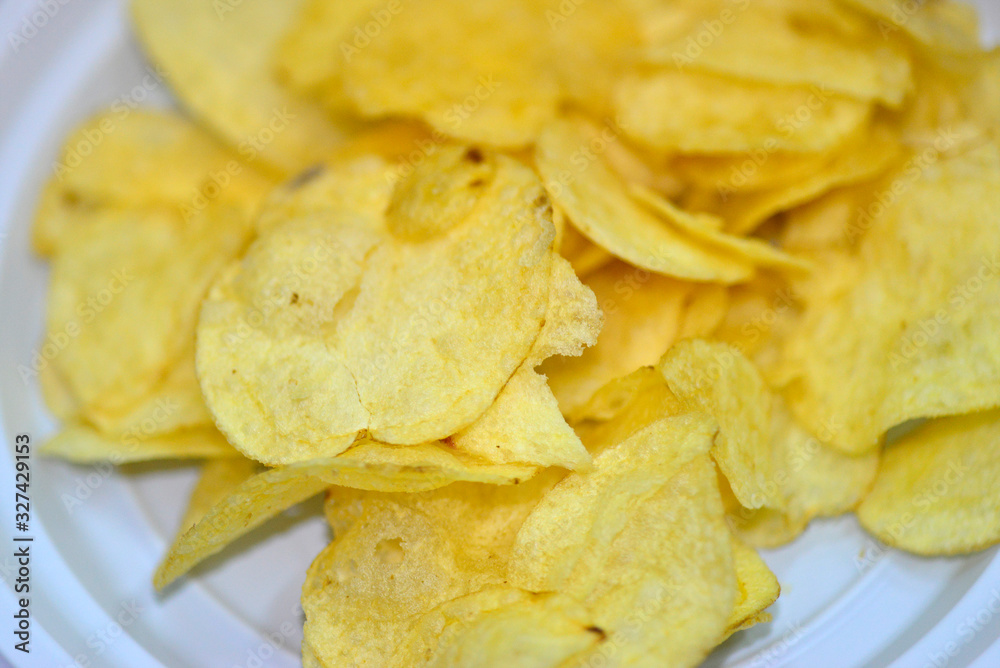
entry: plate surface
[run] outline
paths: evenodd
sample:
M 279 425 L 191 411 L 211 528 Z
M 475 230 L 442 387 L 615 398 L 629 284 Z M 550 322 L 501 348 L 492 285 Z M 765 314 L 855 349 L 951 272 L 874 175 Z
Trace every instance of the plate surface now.
M 317 501 L 292 511 L 195 570 L 197 576 L 157 597 L 149 579 L 177 524 L 195 475 L 187 467 L 131 467 L 121 472 L 32 458 L 31 655 L 13 651 L 9 627 L 15 600 L 11 586 L 17 576 L 11 546 L 12 503 L 0 502 L 0 572 L 0 653 L 16 666 L 202 666 L 223 667 L 298 666 L 302 616 L 297 600 L 305 569 L 329 538 Z M 64 136 L 81 119 L 111 104 L 171 106 L 168 87 L 157 79 L 132 37 L 123 3 L 116 0 L 4 0 L 0 10 L 0 228 L 0 394 L 0 423 L 4 447 L 0 460 L 0 490 L 13 483 L 14 435 L 27 432 L 36 446 L 55 429 L 33 379 L 24 374 L 41 343 L 47 273 L 44 264 L 29 253 L 28 228 L 39 191 L 51 170 Z M 924 559 L 878 548 L 850 517 L 815 522 L 794 544 L 764 554 L 784 587 L 772 622 L 738 635 L 710 656 L 707 666 L 910 666 L 923 667 L 1000 666 L 1000 553 L 996 548 L 961 559 Z M 1000 1 L 980 0 L 988 40 L 1000 38 Z

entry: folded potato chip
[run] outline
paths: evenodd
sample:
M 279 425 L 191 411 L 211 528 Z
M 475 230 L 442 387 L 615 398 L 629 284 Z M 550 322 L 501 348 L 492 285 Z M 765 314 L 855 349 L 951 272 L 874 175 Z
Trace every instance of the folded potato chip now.
M 857 508 L 858 519 L 863 526 L 883 543 L 922 555 L 949 555 L 970 553 L 1000 542 L 1000 495 L 996 482 L 1000 468 L 1000 413 L 995 410 L 927 421 L 885 448 L 874 487 Z

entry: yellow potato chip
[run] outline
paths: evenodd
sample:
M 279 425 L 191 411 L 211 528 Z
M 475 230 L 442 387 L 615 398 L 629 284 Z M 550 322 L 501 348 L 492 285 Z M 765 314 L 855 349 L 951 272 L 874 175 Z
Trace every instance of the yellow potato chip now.
M 449 617 L 457 624 L 449 633 L 461 645 L 467 622 L 473 622 L 479 614 L 525 601 L 532 596 L 504 585 L 508 556 L 518 528 L 541 496 L 558 480 L 558 474 L 546 473 L 521 485 L 506 486 L 458 483 L 433 491 L 414 494 L 384 494 L 331 488 L 324 509 L 334 531 L 334 542 L 312 563 L 303 592 L 303 605 L 306 615 L 305 639 L 321 665 L 336 666 L 368 662 L 378 665 L 418 665 L 443 647 L 426 647 L 428 642 L 442 636 Z M 443 605 L 456 613 L 442 619 Z M 434 627 L 433 635 L 421 631 L 426 627 Z
M 708 154 L 746 152 L 762 149 L 766 151 L 813 152 L 828 150 L 840 144 L 859 129 L 870 117 L 870 107 L 866 103 L 841 97 L 817 87 L 772 85 L 745 81 L 721 75 L 665 68 L 648 73 L 630 73 L 619 82 L 614 93 L 616 110 L 620 124 L 634 141 L 655 151 Z
M 564 414 L 572 415 L 602 386 L 643 366 L 655 364 L 674 341 L 680 324 L 682 308 L 691 289 L 689 285 L 670 278 L 659 276 L 616 260 L 585 277 L 584 282 L 594 292 L 604 317 L 604 323 L 595 345 L 578 357 L 550 357 L 539 369 L 546 376 Z
M 453 453 L 451 449 L 440 443 L 401 448 L 364 440 L 338 457 L 304 462 L 267 470 L 246 480 L 204 514 L 202 518 L 178 539 L 160 565 L 154 578 L 155 587 L 162 589 L 203 560 L 279 513 L 333 485 L 380 491 L 411 492 L 438 488 L 461 480 L 503 484 L 513 484 L 529 479 L 536 470 L 530 467 L 492 465 Z
M 667 352 L 657 367 L 671 391 L 686 408 L 707 412 L 718 420 L 719 432 L 712 449 L 712 456 L 728 480 L 741 504 L 748 508 L 767 507 L 781 509 L 785 506 L 784 491 L 774 482 L 777 463 L 772 451 L 770 435 L 773 397 L 753 364 L 737 350 L 727 345 L 692 339 L 680 342 Z
M 730 194 L 725 191 L 718 191 L 707 210 L 725 218 L 726 229 L 736 234 L 745 234 L 755 229 L 773 215 L 814 199 L 834 188 L 876 178 L 892 167 L 900 156 L 900 145 L 897 130 L 877 122 L 869 132 L 862 133 L 858 139 L 850 142 L 821 167 L 805 172 L 808 176 L 772 190 L 743 194 Z
M 708 338 L 723 321 L 729 306 L 729 291 L 725 286 L 706 284 L 693 285 L 684 307 L 683 318 L 677 339 L 694 338 Z
M 543 466 L 559 466 L 570 470 L 589 467 L 591 458 L 579 438 L 566 422 L 544 376 L 523 365 L 510 378 L 493 403 L 478 419 L 451 439 L 455 448 L 494 463 L 516 463 Z
M 989 411 L 928 421 L 886 447 L 874 486 L 858 507 L 857 514 L 862 526 L 886 544 L 922 555 L 964 554 L 983 549 L 1000 541 L 1000 501 L 996 482 L 1000 468 L 1000 412 Z
M 877 20 L 877 28 L 884 38 L 897 33 L 907 35 L 921 45 L 932 51 L 940 50 L 960 54 L 967 54 L 980 50 L 978 17 L 975 8 L 968 4 L 951 0 L 937 0 L 915 4 L 894 0 L 840 0 L 845 4 L 866 12 Z
M 154 390 L 190 344 L 199 303 L 218 270 L 242 249 L 250 232 L 244 212 L 221 204 L 214 204 L 184 220 L 181 214 L 164 209 L 134 210 L 106 209 L 86 225 L 67 230 L 65 251 L 57 254 L 53 262 L 48 304 L 47 325 L 50 339 L 65 342 L 52 360 L 69 390 L 79 403 L 82 416 L 102 422 L 98 415 L 127 415 Z
M 602 656 L 611 665 L 632 665 L 640 661 L 655 661 L 657 665 L 696 665 L 722 637 L 736 597 L 731 535 L 724 525 L 713 465 L 706 454 L 716 426 L 707 416 L 693 414 L 661 420 L 595 457 L 595 471 L 586 475 L 570 474 L 546 495 L 520 528 L 514 548 L 510 579 L 514 585 L 537 591 L 561 591 L 582 601 L 592 612 L 594 624 L 607 636 L 605 642 L 575 658 L 568 666 L 585 666 Z
M 104 208 L 131 210 L 152 207 L 167 207 L 178 211 L 187 219 L 215 201 L 242 210 L 249 219 L 273 182 L 188 119 L 175 113 L 140 109 L 124 115 L 117 110 L 102 113 L 86 121 L 66 140 L 52 178 L 46 187 L 32 229 L 32 239 L 35 250 L 44 255 L 52 254 L 72 228 L 100 220 Z
M 725 251 L 762 267 L 789 270 L 808 270 L 811 266 L 808 262 L 790 255 L 759 239 L 736 236 L 720 231 L 721 221 L 708 214 L 687 212 L 653 191 L 635 184 L 630 190 L 636 199 L 660 215 L 665 221 L 705 244 Z
M 69 423 L 43 445 L 42 453 L 48 456 L 57 457 L 77 463 L 111 462 L 116 465 L 135 462 L 168 459 L 227 458 L 237 457 L 238 453 L 217 430 L 211 427 L 200 427 L 161 434 L 147 435 L 141 433 L 130 433 L 120 436 L 105 435 L 89 426 L 77 423 Z
M 284 175 L 292 175 L 328 157 L 352 125 L 342 118 L 333 118 L 316 105 L 304 100 L 279 83 L 271 65 L 273 51 L 300 11 L 303 0 L 235 5 L 209 3 L 202 0 L 135 0 L 131 5 L 133 20 L 143 46 L 176 93 L 189 108 L 238 152 L 245 161 L 261 168 L 267 166 Z
M 559 80 L 551 66 L 547 40 L 550 32 L 541 13 L 531 0 L 483 0 L 472 4 L 458 0 L 442 0 L 396 20 L 394 16 L 362 49 L 352 42 L 354 35 L 343 36 L 354 48 L 341 66 L 344 91 L 364 117 L 410 116 L 420 118 L 446 135 L 486 145 L 515 148 L 527 145 L 536 137 L 542 125 L 554 116 L 560 96 Z M 456 47 L 462 51 L 462 58 L 455 58 Z M 461 48 L 456 41 L 469 46 Z
M 578 277 L 584 278 L 590 273 L 600 268 L 613 260 L 613 256 L 604 249 L 590 241 L 587 237 L 582 234 L 565 219 L 565 215 L 557 205 L 554 209 L 554 221 L 562 221 L 556 223 L 557 230 L 562 230 L 558 237 L 560 255 L 569 261 Z
M 654 42 L 643 53 L 648 62 L 700 69 L 766 83 L 818 85 L 837 93 L 863 100 L 875 100 L 893 107 L 899 106 L 910 87 L 910 64 L 905 49 L 895 42 L 885 41 L 874 24 L 837 6 L 833 1 L 812 2 L 807 8 L 793 2 L 764 2 L 735 7 L 717 2 L 700 2 L 699 11 L 690 15 L 672 39 Z M 714 21 L 722 28 L 706 48 L 697 42 L 697 34 Z M 730 19 L 725 25 L 720 19 L 724 11 Z
M 593 128 L 586 128 L 563 120 L 546 128 L 539 141 L 536 153 L 536 163 L 547 190 L 555 204 L 563 209 L 574 226 L 596 244 L 635 266 L 661 274 L 687 279 L 731 283 L 747 279 L 753 272 L 753 266 L 745 260 L 702 244 L 670 226 L 633 200 L 625 184 L 604 163 L 599 151 L 590 148 Z M 597 134 L 594 142 L 610 141 Z
M 831 430 L 830 443 L 848 453 L 865 453 L 876 447 L 885 431 L 910 419 L 983 410 L 1000 404 L 1000 353 L 994 343 L 1000 293 L 998 258 L 991 249 L 1000 247 L 999 228 L 990 222 L 1000 217 L 1000 149 L 993 142 L 953 157 L 940 157 L 924 163 L 916 156 L 884 180 L 845 233 L 863 234 L 856 256 L 848 257 L 842 270 L 824 272 L 825 287 L 805 296 L 804 316 L 788 335 L 781 367 L 792 409 L 804 426 L 814 433 Z
M 758 622 L 762 612 L 779 598 L 780 588 L 777 579 L 755 550 L 734 537 L 733 544 L 733 557 L 738 591 L 736 603 L 729 618 L 727 634 L 743 629 Z
M 471 424 L 486 411 L 515 370 L 539 347 L 578 348 L 590 341 L 563 341 L 562 329 L 590 337 L 597 322 L 564 328 L 558 318 L 582 313 L 596 319 L 596 309 L 566 310 L 560 299 L 551 299 L 551 285 L 564 283 L 570 271 L 555 261 L 551 210 L 535 175 L 509 158 L 457 148 L 438 151 L 412 177 L 416 183 L 437 183 L 439 169 L 478 194 L 465 204 L 469 215 L 453 217 L 424 191 L 402 181 L 389 208 L 388 233 L 357 224 L 354 218 L 311 216 L 284 224 L 258 240 L 240 266 L 233 267 L 214 288 L 203 309 L 199 330 L 198 369 L 207 401 L 222 430 L 247 454 L 265 463 L 281 463 L 337 454 L 366 429 L 378 441 L 410 444 L 448 437 Z M 463 164 L 487 168 L 487 176 L 470 179 Z M 405 240 L 391 232 L 410 224 Z M 449 229 L 436 227 L 448 217 Z

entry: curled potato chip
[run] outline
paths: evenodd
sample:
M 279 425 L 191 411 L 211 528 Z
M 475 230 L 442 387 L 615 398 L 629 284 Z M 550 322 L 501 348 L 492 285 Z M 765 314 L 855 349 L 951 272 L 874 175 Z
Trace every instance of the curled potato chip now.
M 862 100 L 876 100 L 891 107 L 898 107 L 911 86 L 909 61 L 905 49 L 895 42 L 884 41 L 876 26 L 833 2 L 813 2 L 806 8 L 791 2 L 763 2 L 726 10 L 726 3 L 706 2 L 699 5 L 699 11 L 688 16 L 686 24 L 676 30 L 676 37 L 649 45 L 643 56 L 648 62 L 695 68 L 761 82 L 790 85 L 816 85 L 833 92 Z M 738 18 L 719 32 L 708 48 L 696 48 L 699 44 L 688 41 L 706 22 L 717 18 L 723 10 L 738 14 Z
M 726 76 L 665 68 L 651 73 L 632 73 L 623 78 L 615 89 L 615 105 L 620 123 L 631 139 L 655 151 L 711 154 L 755 151 L 759 149 L 767 151 L 814 152 L 828 150 L 842 143 L 870 118 L 870 106 L 864 102 L 840 97 L 816 87 L 780 86 L 744 81 Z
M 271 63 L 272 53 L 300 10 L 304 0 L 247 4 L 236 7 L 195 0 L 137 0 L 131 3 L 133 21 L 144 47 L 183 102 L 247 160 L 260 167 L 267 166 L 281 174 L 294 174 L 326 158 L 343 139 L 351 124 L 341 118 L 334 119 L 319 106 L 304 100 L 282 85 L 275 77 Z
M 863 234 L 856 256 L 849 256 L 840 271 L 824 273 L 824 286 L 805 296 L 805 313 L 788 335 L 781 367 L 793 413 L 811 433 L 831 432 L 830 443 L 848 453 L 865 453 L 876 447 L 885 431 L 912 418 L 964 413 L 989 408 L 1000 404 L 1000 355 L 993 335 L 1000 313 L 1000 285 L 996 255 L 990 249 L 1000 248 L 999 227 L 983 222 L 1000 218 L 1000 148 L 993 142 L 954 156 L 942 158 L 920 170 L 912 160 L 884 181 L 844 234 Z M 902 196 L 886 197 L 904 184 L 909 184 Z M 863 332 L 851 328 L 858 322 L 868 322 Z
M 586 475 L 570 474 L 548 493 L 525 521 L 515 542 L 510 579 L 517 586 L 535 590 L 564 592 L 582 601 L 592 612 L 594 624 L 606 634 L 607 641 L 577 656 L 569 665 L 584 666 L 602 656 L 612 665 L 631 665 L 642 660 L 681 666 L 696 665 L 722 637 L 736 597 L 731 535 L 724 525 L 713 464 L 706 454 L 716 427 L 713 420 L 703 415 L 691 414 L 658 421 L 595 457 L 595 471 Z
M 119 435 L 107 435 L 87 425 L 70 423 L 44 444 L 42 453 L 77 463 L 111 462 L 116 465 L 143 461 L 171 459 L 229 458 L 239 455 L 218 431 L 211 427 L 200 427 L 159 434 L 148 435 L 138 432 Z
M 886 544 L 922 555 L 943 555 L 964 554 L 983 549 L 1000 541 L 1000 499 L 996 482 L 1000 465 L 1000 414 L 996 410 L 932 420 L 919 426 L 885 448 L 874 486 L 857 509 L 858 518 L 863 527 Z
M 717 247 L 752 262 L 758 266 L 789 270 L 808 270 L 811 265 L 806 261 L 783 252 L 760 239 L 746 238 L 724 233 L 719 229 L 722 225 L 721 220 L 714 220 L 711 215 L 687 212 L 649 189 L 636 185 L 630 189 L 635 198 L 663 217 L 666 221 L 707 245 Z
M 578 437 L 566 422 L 544 376 L 523 366 L 516 371 L 484 414 L 469 426 L 454 436 L 451 441 L 457 449 L 495 463 L 519 463 L 544 466 L 558 466 L 568 469 L 586 468 L 592 459 Z
M 410 444 L 448 437 L 473 423 L 487 410 L 518 367 L 541 346 L 549 354 L 585 345 L 596 326 L 596 308 L 568 309 L 551 288 L 576 278 L 554 259 L 551 209 L 534 174 L 509 158 L 455 147 L 438 151 L 407 180 L 400 183 L 388 208 L 385 231 L 358 224 L 354 217 L 309 216 L 284 224 L 258 240 L 240 265 L 232 268 L 213 290 L 203 308 L 198 341 L 198 369 L 206 399 L 221 428 L 241 450 L 256 459 L 272 464 L 332 455 L 345 450 L 363 430 L 380 441 Z M 445 205 L 432 196 L 442 186 L 470 189 L 474 196 Z M 589 321 L 566 327 L 559 319 L 570 316 Z
M 777 579 L 755 550 L 735 537 L 733 543 L 733 557 L 738 591 L 736 603 L 731 613 L 727 628 L 727 635 L 746 628 L 762 621 L 761 615 L 766 608 L 776 601 L 780 593 L 780 587 Z
M 776 466 L 770 440 L 772 396 L 756 368 L 737 350 L 727 345 L 699 340 L 688 340 L 680 342 L 665 354 L 658 367 L 672 393 L 687 407 L 713 415 L 718 420 L 720 430 L 712 449 L 712 455 L 729 482 L 737 498 L 747 508 L 784 508 L 785 502 L 783 491 L 774 481 Z
M 871 130 L 861 133 L 857 139 L 849 142 L 821 166 L 806 172 L 808 176 L 771 190 L 742 194 L 730 194 L 724 190 L 718 192 L 722 194 L 708 205 L 708 210 L 726 218 L 726 229 L 736 234 L 748 233 L 772 216 L 800 204 L 810 201 L 834 188 L 877 178 L 891 168 L 901 155 L 900 144 L 897 131 L 883 123 L 876 123 Z
M 161 563 L 154 577 L 154 585 L 161 590 L 201 561 L 281 512 L 332 485 L 394 492 L 431 490 L 461 480 L 501 484 L 511 484 L 530 479 L 537 469 L 526 467 L 490 465 L 474 458 L 457 454 L 443 445 L 429 443 L 404 449 L 364 440 L 338 457 L 297 463 L 264 471 L 246 480 L 204 514 L 200 520 L 179 538 Z
M 729 253 L 709 247 L 672 228 L 632 199 L 625 184 L 604 163 L 600 154 L 594 154 L 589 147 L 589 132 L 594 131 L 568 121 L 562 121 L 548 126 L 540 138 L 536 151 L 536 164 L 551 198 L 567 215 L 574 226 L 595 243 L 620 258 L 634 265 L 660 274 L 696 280 L 732 283 L 747 279 L 754 271 L 753 264 Z
M 578 357 L 551 357 L 539 368 L 546 376 L 564 414 L 572 415 L 603 385 L 640 367 L 655 364 L 674 341 L 680 324 L 682 308 L 691 289 L 689 285 L 615 260 L 585 277 L 584 282 L 594 293 L 604 316 L 604 324 L 595 344 Z

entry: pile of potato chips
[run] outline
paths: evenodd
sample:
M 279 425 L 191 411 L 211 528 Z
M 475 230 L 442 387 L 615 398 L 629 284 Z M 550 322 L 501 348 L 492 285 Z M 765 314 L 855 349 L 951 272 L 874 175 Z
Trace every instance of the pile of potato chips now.
M 322 491 L 333 540 L 310 567 L 303 589 L 305 666 L 692 666 L 735 632 L 766 620 L 780 586 L 754 549 L 790 542 L 815 518 L 851 512 L 885 544 L 925 555 L 969 553 L 1000 541 L 1000 53 L 981 49 L 975 12 L 958 2 L 874 0 L 588 0 L 281 1 L 133 0 L 136 30 L 186 111 L 110 110 L 84 123 L 68 141 L 33 227 L 35 249 L 52 263 L 46 338 L 62 343 L 39 371 L 46 402 L 65 425 L 45 449 L 75 462 L 190 459 L 204 462 L 177 537 L 154 578 L 161 589 L 245 532 Z

